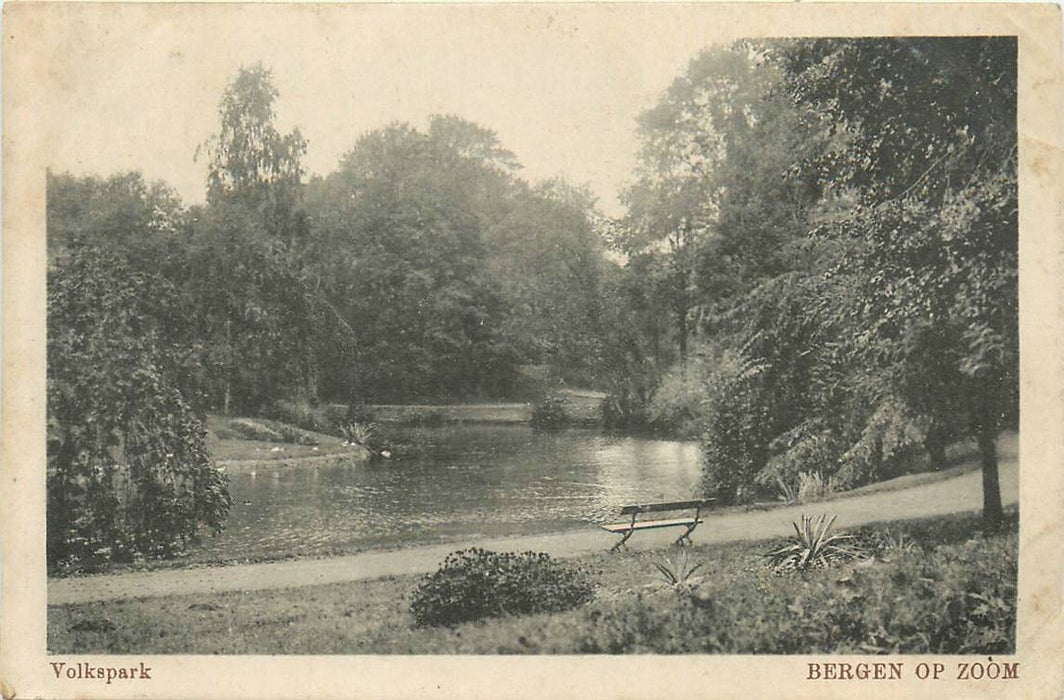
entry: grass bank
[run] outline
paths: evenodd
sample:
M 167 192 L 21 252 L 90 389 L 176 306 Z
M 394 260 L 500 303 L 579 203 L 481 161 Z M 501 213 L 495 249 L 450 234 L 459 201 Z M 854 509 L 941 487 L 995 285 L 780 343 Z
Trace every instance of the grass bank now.
M 573 561 L 595 571 L 596 600 L 580 608 L 562 613 L 493 619 L 447 628 L 417 628 L 409 611 L 410 598 L 420 577 L 406 576 L 359 582 L 258 592 L 182 596 L 49 607 L 47 644 L 52 653 L 375 654 L 497 653 L 1007 653 L 1013 650 L 1016 606 L 1017 516 L 1012 511 L 1006 531 L 988 537 L 979 533 L 979 517 L 970 515 L 881 524 L 858 529 L 864 536 L 887 531 L 915 543 L 913 548 L 879 553 L 872 563 L 848 564 L 798 575 L 776 576 L 765 566 L 763 555 L 773 544 L 769 541 L 697 546 L 687 550 L 703 563 L 697 597 L 682 597 L 661 586 L 654 564 L 676 550 L 591 555 Z
M 339 437 L 302 428 L 276 420 L 208 415 L 207 420 L 207 449 L 217 466 L 228 468 L 247 468 L 265 466 L 282 466 L 293 463 L 312 463 L 340 459 L 368 460 L 369 454 L 364 448 L 351 444 Z

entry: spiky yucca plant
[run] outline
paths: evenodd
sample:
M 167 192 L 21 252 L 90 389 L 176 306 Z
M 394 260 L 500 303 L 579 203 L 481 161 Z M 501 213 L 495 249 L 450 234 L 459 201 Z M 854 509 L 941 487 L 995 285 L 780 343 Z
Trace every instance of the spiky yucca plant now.
M 694 575 L 702 566 L 702 562 L 697 562 L 688 554 L 687 550 L 682 550 L 675 562 L 667 556 L 661 562 L 653 562 L 663 584 L 668 588 L 678 593 L 688 593 L 696 587 L 702 578 Z
M 850 559 L 858 555 L 858 551 L 849 544 L 853 539 L 851 535 L 832 532 L 837 515 L 828 520 L 825 514 L 815 519 L 802 514 L 801 525 L 794 521 L 795 535 L 790 536 L 784 545 L 766 554 L 773 568 L 779 572 L 802 571 L 814 568 L 823 568 L 836 561 Z

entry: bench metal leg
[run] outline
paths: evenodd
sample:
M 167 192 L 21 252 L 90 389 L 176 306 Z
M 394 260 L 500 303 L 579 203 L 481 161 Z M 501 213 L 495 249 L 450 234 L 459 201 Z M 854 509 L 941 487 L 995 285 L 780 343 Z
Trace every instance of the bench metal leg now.
M 630 530 L 625 531 L 624 535 L 621 540 L 614 545 L 610 550 L 611 553 L 617 550 L 623 546 L 626 551 L 628 550 L 626 543 L 628 539 L 632 536 L 634 530 L 628 529 Z
M 693 543 L 690 537 L 691 533 L 695 530 L 700 522 L 700 517 L 701 505 L 695 508 L 695 515 L 692 523 L 686 526 L 686 530 L 675 542 L 676 546 L 683 546 L 684 539 L 689 546 Z
M 686 530 L 675 542 L 675 546 L 684 546 L 684 541 L 685 539 L 688 545 L 694 544 L 693 543 L 690 536 L 697 526 L 698 522 L 686 526 Z
M 627 545 L 625 544 L 634 532 L 634 528 L 636 521 L 637 514 L 633 512 L 631 519 L 630 526 L 624 533 L 624 535 L 620 542 L 616 543 L 610 550 L 611 553 L 622 547 L 622 545 L 627 552 Z

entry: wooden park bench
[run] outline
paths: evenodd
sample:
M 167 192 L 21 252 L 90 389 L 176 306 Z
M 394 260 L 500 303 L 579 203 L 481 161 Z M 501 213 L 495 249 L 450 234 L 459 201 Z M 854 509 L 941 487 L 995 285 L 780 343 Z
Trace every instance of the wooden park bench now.
M 697 500 L 623 506 L 620 515 L 631 515 L 630 521 L 626 522 L 599 525 L 601 528 L 613 533 L 624 535 L 609 551 L 615 551 L 622 546 L 627 549 L 626 541 L 638 530 L 672 527 L 684 527 L 686 531 L 677 538 L 675 544 L 682 545 L 685 540 L 691 544 L 690 535 L 700 523 L 704 522 L 700 517 L 701 509 L 708 506 L 714 499 Z M 637 515 L 644 513 L 671 512 L 694 509 L 694 517 L 637 521 Z

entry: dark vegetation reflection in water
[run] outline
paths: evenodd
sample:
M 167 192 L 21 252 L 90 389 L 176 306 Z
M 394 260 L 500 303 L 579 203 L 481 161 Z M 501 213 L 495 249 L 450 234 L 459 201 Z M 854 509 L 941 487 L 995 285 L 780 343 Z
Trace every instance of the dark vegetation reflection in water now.
M 530 534 L 577 527 L 616 518 L 621 504 L 688 498 L 695 494 L 700 474 L 698 444 L 607 435 L 581 430 L 541 433 L 524 426 L 450 426 L 392 431 L 397 458 L 366 463 L 347 463 L 231 470 L 233 506 L 224 534 L 206 541 L 191 554 L 194 559 L 210 560 L 322 554 L 491 536 Z

